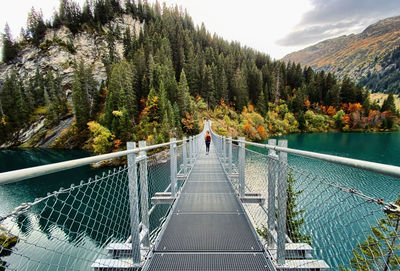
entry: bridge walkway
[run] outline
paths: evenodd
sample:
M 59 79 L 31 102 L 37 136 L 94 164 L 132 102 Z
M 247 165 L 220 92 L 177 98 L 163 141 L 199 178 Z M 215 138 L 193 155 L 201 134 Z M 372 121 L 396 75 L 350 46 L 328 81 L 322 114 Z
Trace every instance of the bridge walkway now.
M 156 270 L 160 271 L 173 270 L 270 270 L 264 251 L 241 203 L 226 175 L 216 153 L 213 145 L 211 144 L 209 156 L 203 151 L 197 160 L 174 205 L 164 228 L 156 242 L 152 257 L 146 270 Z

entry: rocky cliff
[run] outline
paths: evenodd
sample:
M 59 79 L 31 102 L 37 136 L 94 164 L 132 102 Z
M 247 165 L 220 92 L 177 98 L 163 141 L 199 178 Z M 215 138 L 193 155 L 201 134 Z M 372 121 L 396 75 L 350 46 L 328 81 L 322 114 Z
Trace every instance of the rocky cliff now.
M 103 60 L 108 57 L 109 47 L 106 36 L 109 31 L 116 31 L 117 28 L 120 33 L 125 33 L 126 28 L 130 29 L 131 33 L 140 33 L 144 25 L 127 14 L 115 19 L 103 27 L 102 31 L 82 31 L 74 35 L 67 27 L 63 26 L 58 29 L 48 29 L 44 39 L 38 47 L 31 44 L 25 45 L 11 62 L 0 64 L 0 90 L 6 77 L 12 69 L 16 71 L 19 78 L 23 78 L 26 84 L 27 80 L 34 76 L 38 68 L 40 72 L 51 70 L 52 72 L 60 74 L 62 81 L 61 83 L 71 106 L 70 91 L 71 84 L 73 80 L 74 68 L 74 64 L 82 60 L 87 65 L 91 65 L 93 71 L 94 79 L 99 83 L 106 79 L 106 68 Z M 60 119 L 59 123 L 50 129 L 45 124 L 45 118 L 41 116 L 34 120 L 28 125 L 19 131 L 15 132 L 9 140 L 0 145 L 0 148 L 6 148 L 14 146 L 39 147 L 49 148 L 64 131 L 69 128 L 73 122 L 74 116 L 69 114 Z M 122 36 L 114 40 L 114 46 L 117 56 L 123 58 L 123 45 Z
M 73 76 L 73 63 L 83 60 L 86 65 L 92 65 L 95 78 L 99 83 L 106 78 L 106 71 L 102 60 L 108 53 L 108 44 L 105 35 L 92 31 L 81 32 L 74 35 L 67 27 L 63 26 L 59 29 L 55 30 L 51 29 L 47 30 L 45 38 L 38 48 L 33 45 L 29 45 L 22 49 L 17 57 L 10 63 L 0 65 L 0 82 L 5 80 L 4 79 L 11 69 L 15 69 L 20 77 L 28 79 L 34 75 L 38 67 L 41 71 L 50 69 L 54 72 L 58 72 L 63 78 L 62 84 L 67 86 L 72 82 Z M 103 27 L 103 33 L 107 33 L 108 31 L 118 29 L 122 34 L 128 26 L 132 33 L 139 33 L 143 26 L 140 22 L 135 20 L 131 16 L 125 15 L 112 21 L 107 27 Z M 121 58 L 123 53 L 122 35 L 119 40 L 115 40 L 115 51 Z
M 296 52 L 287 55 L 281 60 L 288 61 L 292 61 L 306 65 L 319 70 L 324 70 L 329 72 L 333 72 L 342 77 L 346 75 L 357 80 L 371 76 L 371 74 L 379 74 L 388 69 L 388 65 L 385 61 L 400 44 L 400 16 L 388 18 L 367 27 L 362 33 L 349 35 L 323 41 L 319 43 Z

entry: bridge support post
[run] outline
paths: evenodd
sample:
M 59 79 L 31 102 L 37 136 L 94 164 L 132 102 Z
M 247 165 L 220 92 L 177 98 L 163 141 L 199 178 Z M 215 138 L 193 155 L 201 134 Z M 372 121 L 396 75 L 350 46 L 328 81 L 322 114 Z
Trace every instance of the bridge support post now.
M 232 165 L 232 137 L 229 137 L 228 140 L 228 171 L 230 178 L 233 172 Z
M 127 158 L 128 158 L 128 182 L 129 192 L 130 214 L 131 237 L 132 249 L 132 256 L 134 265 L 136 264 L 140 264 L 141 259 L 140 248 L 139 223 L 138 197 L 137 177 L 137 173 L 136 154 L 129 154 Z M 127 150 L 135 149 L 136 145 L 136 142 L 127 142 Z
M 268 224 L 267 222 L 268 228 L 268 237 L 267 244 L 268 242 L 268 247 L 272 247 L 275 243 L 272 232 L 274 231 L 275 225 L 275 221 L 276 213 L 275 204 L 276 197 L 275 193 L 276 189 L 276 178 L 277 174 L 276 163 L 275 159 L 278 158 L 275 151 L 270 149 L 268 152 L 268 195 Z M 268 145 L 276 146 L 276 139 L 268 139 Z
M 286 216 L 287 194 L 287 153 L 283 152 L 279 152 L 279 164 L 280 164 L 279 168 L 278 191 L 278 202 L 277 225 L 278 229 L 277 234 L 277 262 L 279 266 L 285 264 L 285 254 L 286 232 Z M 288 145 L 287 140 L 278 140 L 278 147 L 287 147 Z
M 193 146 L 193 138 L 191 135 L 189 138 L 189 155 L 190 163 L 192 166 L 193 162 L 194 153 Z
M 245 143 L 242 142 L 239 142 L 239 178 L 240 188 L 239 193 L 240 191 L 240 197 L 244 197 L 245 195 Z M 245 138 L 243 137 L 239 137 L 239 140 L 241 141 L 245 141 Z
M 142 242 L 145 247 L 150 247 L 149 237 L 150 225 L 149 221 L 148 208 L 148 181 L 147 160 L 147 156 L 146 151 L 140 151 L 139 154 L 140 161 L 139 162 L 140 181 L 141 203 L 142 225 L 142 231 L 144 235 Z M 146 147 L 146 141 L 139 141 L 139 148 Z
M 176 138 L 171 138 L 170 141 L 173 144 L 170 144 L 170 170 L 171 174 L 170 178 L 171 182 L 171 197 L 174 198 L 176 197 L 176 193 L 177 171 L 177 166 L 176 147 Z
M 223 161 L 223 165 L 225 168 L 226 160 L 226 138 L 224 135 L 222 138 L 222 150 L 223 154 L 222 152 L 223 156 L 222 154 Z
M 183 137 L 183 146 L 182 144 L 183 152 L 183 173 L 186 174 L 187 174 L 188 167 L 187 160 L 187 148 L 186 150 L 187 146 L 186 141 L 187 141 L 186 137 Z

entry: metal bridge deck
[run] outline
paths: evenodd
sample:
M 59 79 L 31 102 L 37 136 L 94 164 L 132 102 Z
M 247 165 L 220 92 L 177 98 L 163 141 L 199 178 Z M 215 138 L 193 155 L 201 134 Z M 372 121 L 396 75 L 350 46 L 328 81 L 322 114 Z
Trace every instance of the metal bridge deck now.
M 270 270 L 262 247 L 249 221 L 241 203 L 228 180 L 214 150 L 212 145 L 209 156 L 203 152 L 197 160 L 165 225 L 156 244 L 147 270 L 255 270 Z

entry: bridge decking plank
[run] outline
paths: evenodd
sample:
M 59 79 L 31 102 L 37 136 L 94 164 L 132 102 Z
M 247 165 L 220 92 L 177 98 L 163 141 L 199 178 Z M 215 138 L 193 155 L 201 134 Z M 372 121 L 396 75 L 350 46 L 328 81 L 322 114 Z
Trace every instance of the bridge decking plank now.
M 269 270 L 262 246 L 259 242 L 234 191 L 227 178 L 212 146 L 209 155 L 202 153 L 197 160 L 176 204 L 155 247 L 153 255 L 146 270 Z

